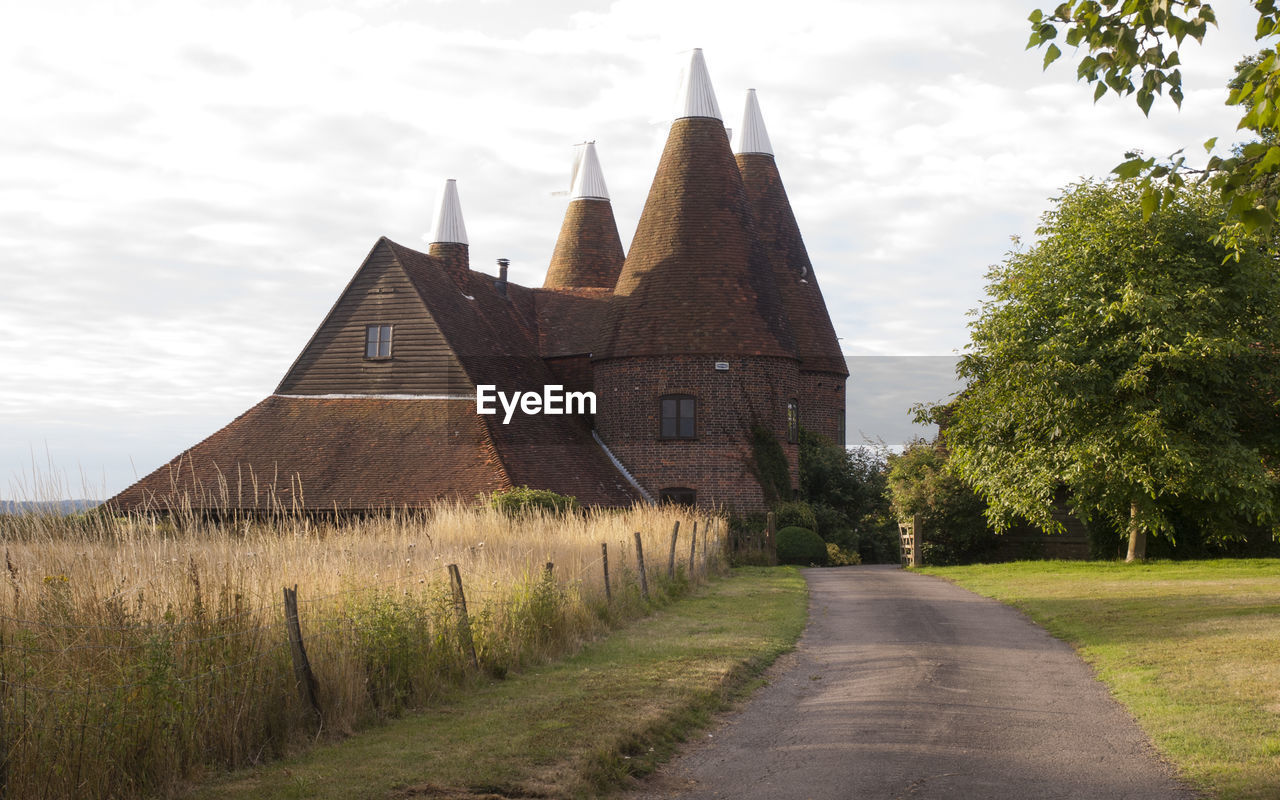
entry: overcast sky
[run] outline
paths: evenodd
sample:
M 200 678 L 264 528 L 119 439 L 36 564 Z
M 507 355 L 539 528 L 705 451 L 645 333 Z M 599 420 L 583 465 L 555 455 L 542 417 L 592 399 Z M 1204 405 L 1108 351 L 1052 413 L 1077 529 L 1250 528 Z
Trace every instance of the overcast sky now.
M 629 243 L 665 140 L 681 65 L 692 47 L 702 47 L 727 125 L 737 126 L 745 89 L 756 87 L 778 163 L 846 355 L 903 357 L 952 355 L 966 344 L 966 312 L 980 303 L 986 269 L 1003 258 L 1013 234 L 1029 239 L 1049 197 L 1080 176 L 1104 176 L 1129 147 L 1163 155 L 1220 134 L 1226 147 L 1238 116 L 1224 106 L 1224 84 L 1239 57 L 1253 51 L 1253 13 L 1240 1 L 1218 8 L 1223 27 L 1184 54 L 1185 107 L 1158 102 L 1146 120 L 1130 99 L 1091 104 L 1092 88 L 1075 82 L 1071 54 L 1042 74 L 1040 52 L 1023 52 L 1032 0 L 733 3 L 662 0 L 586 2 L 357 0 L 338 4 L 274 2 L 7 2 L 0 42 L 0 496 L 33 495 L 32 462 L 61 476 L 53 495 L 111 494 L 209 434 L 271 392 L 379 235 L 422 249 L 443 179 L 457 178 L 475 268 L 507 256 L 515 282 L 540 286 L 563 215 L 574 143 L 595 139 L 625 246 Z M 849 429 L 893 443 L 909 436 L 905 409 L 851 419 Z M 950 359 L 931 358 L 910 370 L 923 401 L 943 399 Z M 879 358 L 868 363 L 866 383 L 893 370 Z M 851 399 L 861 387 L 855 359 Z

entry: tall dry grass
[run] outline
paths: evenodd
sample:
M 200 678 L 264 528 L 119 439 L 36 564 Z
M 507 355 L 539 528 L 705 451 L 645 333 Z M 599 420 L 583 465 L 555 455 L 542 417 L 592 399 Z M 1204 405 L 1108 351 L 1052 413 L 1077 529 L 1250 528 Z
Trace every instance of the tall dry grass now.
M 203 769 L 257 764 L 325 733 L 345 733 L 416 706 L 475 678 L 462 642 L 445 566 L 456 562 L 463 578 L 479 669 L 492 677 L 557 655 L 687 589 L 691 580 L 723 570 L 723 523 L 716 518 L 671 506 L 566 516 L 528 515 L 512 519 L 488 508 L 445 506 L 432 511 L 396 513 L 326 522 L 299 515 L 214 521 L 197 515 L 117 516 L 95 513 L 65 517 L 48 514 L 0 517 L 5 563 L 0 583 L 0 780 L 8 797 L 112 798 L 171 793 Z M 319 724 L 299 696 L 284 620 L 282 587 L 298 586 L 301 625 L 323 712 Z M 641 531 L 653 600 L 643 600 L 638 584 L 633 531 Z M 671 529 L 681 522 L 676 579 L 667 580 Z M 614 601 L 605 602 L 600 543 L 607 544 Z M 688 532 L 696 521 L 700 540 L 691 568 Z

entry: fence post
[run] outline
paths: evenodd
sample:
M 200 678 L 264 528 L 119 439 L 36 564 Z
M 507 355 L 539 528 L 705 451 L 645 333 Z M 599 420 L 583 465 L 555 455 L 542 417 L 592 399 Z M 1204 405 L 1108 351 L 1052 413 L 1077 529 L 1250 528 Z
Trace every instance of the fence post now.
M 693 582 L 697 575 L 698 571 L 695 564 L 696 547 L 697 541 L 698 523 L 695 519 L 691 534 L 691 540 L 689 562 L 690 581 Z M 706 533 L 704 529 L 704 538 Z
M 767 555 L 770 565 L 776 566 L 778 562 L 777 560 L 776 539 L 776 522 L 774 512 L 768 512 L 766 520 L 766 539 Z
M 469 657 L 474 669 L 479 670 L 478 661 L 476 653 L 459 569 L 457 564 L 448 564 L 447 568 L 450 577 L 455 613 L 457 620 L 460 640 L 465 652 Z
M 287 631 L 290 643 L 295 677 L 302 700 L 313 712 L 318 723 L 323 719 L 322 711 L 317 698 L 317 682 L 309 663 L 301 633 L 297 601 L 297 584 L 291 588 L 287 587 L 283 588 Z
M 606 602 L 611 603 L 612 598 L 611 591 L 608 560 L 607 543 L 601 542 L 602 554 L 603 573 L 604 581 L 604 586 L 606 597 Z
M 650 597 L 644 560 L 643 550 L 640 531 L 636 531 L 634 534 L 637 556 L 639 574 L 643 596 L 647 601 Z
M 675 573 L 675 567 L 676 547 L 680 522 L 677 520 L 674 524 L 671 539 L 668 570 L 668 579 L 673 581 Z

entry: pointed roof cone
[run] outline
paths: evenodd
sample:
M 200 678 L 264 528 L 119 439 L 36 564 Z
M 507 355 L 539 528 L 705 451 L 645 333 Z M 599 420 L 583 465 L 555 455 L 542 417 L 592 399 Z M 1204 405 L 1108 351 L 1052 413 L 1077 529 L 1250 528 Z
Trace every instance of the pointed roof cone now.
M 768 259 L 795 337 L 795 345 L 802 372 L 823 372 L 848 376 L 848 368 L 781 179 L 753 90 L 748 93 L 743 128 L 744 134 L 739 139 L 736 159 L 755 220 L 757 233 Z
M 582 146 L 582 152 L 575 171 L 570 193 L 571 199 L 586 198 L 604 200 L 610 199 L 601 169 L 594 142 L 589 142 Z
M 733 139 L 733 153 L 738 154 L 751 153 L 769 155 L 774 155 L 771 143 L 764 122 L 756 94 L 755 89 L 748 89 L 741 126 L 737 130 L 736 135 Z
M 464 223 L 455 179 L 447 179 L 443 188 L 430 238 L 430 244 L 445 243 L 469 244 Z
M 721 121 L 701 114 L 675 119 L 599 336 L 595 359 L 682 354 L 713 356 L 767 356 L 795 358 L 794 341 L 769 262 L 756 237 L 749 203 Z M 701 64 L 701 53 L 695 53 L 694 66 Z
M 612 289 L 616 283 L 624 262 L 624 253 L 594 143 L 587 143 L 582 148 L 573 177 L 570 201 L 543 286 L 547 288 L 599 288 Z
M 675 118 L 706 117 L 722 120 L 701 48 L 695 48 L 691 53 L 689 62 L 683 70 Z
M 430 238 L 428 253 L 439 260 L 449 274 L 457 280 L 464 280 L 469 272 L 469 247 L 455 179 L 447 179 L 443 188 Z

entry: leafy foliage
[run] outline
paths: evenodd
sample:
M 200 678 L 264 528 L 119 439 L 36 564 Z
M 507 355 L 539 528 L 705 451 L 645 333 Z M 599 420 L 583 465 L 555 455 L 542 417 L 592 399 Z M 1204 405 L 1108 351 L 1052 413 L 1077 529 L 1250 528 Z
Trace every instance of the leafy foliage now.
M 921 526 L 922 551 L 926 563 L 932 565 L 957 565 L 979 562 L 996 546 L 995 536 L 983 516 L 987 505 L 947 467 L 946 453 L 936 444 L 920 440 L 913 443 L 901 454 L 890 456 L 887 485 L 894 513 L 899 520 L 916 517 Z
M 532 489 L 526 486 L 520 486 L 501 492 L 495 492 L 490 497 L 490 504 L 496 509 L 510 516 L 516 516 L 524 513 L 538 511 L 554 513 L 567 513 L 577 511 L 579 507 L 575 497 L 558 494 L 549 490 Z
M 766 505 L 772 507 L 780 501 L 789 499 L 792 494 L 791 474 L 785 452 L 777 438 L 767 427 L 757 424 L 751 428 L 751 440 L 753 460 L 752 468 L 763 492 Z
M 1280 369 L 1275 343 L 1280 341 L 1280 292 L 1275 257 L 1255 243 L 1230 260 L 1209 238 L 1222 219 L 1221 207 L 1211 192 L 1185 190 L 1157 214 L 1144 219 L 1141 186 L 1134 182 L 1083 183 L 1070 188 L 1042 218 L 1041 241 L 1026 252 L 1014 252 L 989 273 L 988 297 L 972 327 L 972 341 L 957 370 L 970 384 L 953 405 L 944 440 L 957 473 L 987 500 L 994 524 L 1005 528 L 1017 514 L 1050 531 L 1061 527 L 1049 514 L 1054 493 L 1065 484 L 1081 518 L 1097 517 L 1144 540 L 1146 531 L 1173 537 L 1175 515 L 1188 515 L 1207 538 L 1235 538 L 1241 519 L 1274 524 L 1280 509 L 1278 482 Z
M 779 563 L 805 565 L 815 564 L 822 565 L 827 562 L 828 553 L 826 544 L 814 531 L 796 526 L 779 529 L 776 540 Z
M 827 553 L 827 566 L 837 566 L 860 565 L 862 561 L 859 553 L 855 551 L 849 551 L 844 549 L 833 543 L 826 543 Z
M 793 526 L 803 527 L 816 531 L 820 531 L 813 508 L 805 501 L 791 501 L 777 504 L 773 509 L 775 516 L 775 525 L 779 528 Z
M 1077 78 L 1095 84 L 1095 103 L 1110 91 L 1122 96 L 1132 95 L 1143 112 L 1148 115 L 1157 95 L 1166 94 L 1179 108 L 1183 99 L 1179 49 L 1188 37 L 1202 43 L 1209 26 L 1218 24 L 1212 6 L 1199 0 L 1163 0 L 1154 3 L 1131 0 L 1067 0 L 1048 13 L 1038 8 L 1029 15 L 1032 31 L 1027 47 L 1045 47 L 1044 69 L 1061 56 L 1061 50 L 1054 42 L 1062 31 L 1066 45 L 1085 49 L 1077 67 Z M 1141 207 L 1146 217 L 1164 204 L 1172 204 L 1187 175 L 1197 175 L 1218 191 L 1230 215 L 1221 224 L 1223 238 L 1236 252 L 1242 247 L 1241 236 L 1271 228 L 1277 219 L 1280 197 L 1272 178 L 1280 174 L 1280 148 L 1274 140 L 1280 125 L 1280 66 L 1274 50 L 1268 48 L 1238 64 L 1226 104 L 1242 108 L 1238 129 L 1250 131 L 1260 140 L 1242 146 L 1230 157 L 1211 156 L 1202 169 L 1191 168 L 1180 150 L 1162 161 L 1134 152 L 1113 171 L 1122 178 L 1142 177 Z M 1257 17 L 1256 40 L 1280 34 L 1280 17 L 1275 0 L 1251 0 Z M 1216 136 L 1204 144 L 1207 153 L 1213 151 Z
M 885 493 L 885 460 L 879 453 L 865 449 L 847 450 L 822 437 L 802 429 L 800 439 L 800 494 L 813 510 L 817 525 L 816 530 L 824 540 L 860 554 L 861 559 L 869 563 L 897 563 L 899 558 L 898 535 Z

